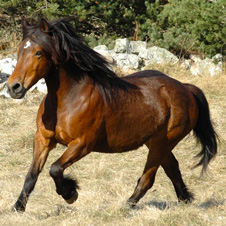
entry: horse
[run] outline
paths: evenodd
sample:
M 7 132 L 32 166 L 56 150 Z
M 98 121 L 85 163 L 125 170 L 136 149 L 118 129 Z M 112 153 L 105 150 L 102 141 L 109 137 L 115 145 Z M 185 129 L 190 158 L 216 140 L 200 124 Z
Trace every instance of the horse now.
M 34 188 L 39 175 L 43 168 L 50 151 L 59 143 L 66 147 L 64 153 L 51 165 L 49 173 L 55 183 L 56 191 L 67 203 L 72 204 L 78 197 L 78 184 L 76 180 L 63 174 L 65 169 L 92 152 L 107 153 L 120 153 L 135 150 L 145 144 L 149 150 L 146 163 L 142 174 L 133 193 L 126 203 L 133 208 L 137 203 L 153 185 L 157 170 L 161 166 L 172 182 L 175 189 L 178 200 L 187 203 L 191 202 L 194 197 L 185 184 L 180 173 L 179 164 L 172 152 L 173 148 L 188 134 L 193 130 L 195 136 L 202 146 L 202 150 L 198 155 L 200 159 L 196 166 L 202 166 L 202 172 L 205 171 L 210 161 L 217 154 L 217 135 L 211 121 L 208 103 L 202 90 L 191 84 L 184 84 L 158 71 L 152 70 L 139 71 L 124 77 L 119 77 L 111 69 L 109 64 L 105 58 L 87 46 L 82 39 L 76 32 L 70 20 L 66 18 L 49 21 L 43 18 L 36 22 L 29 23 L 26 19 L 22 19 L 23 38 L 17 48 L 18 60 L 15 69 L 8 79 L 7 86 L 11 97 L 16 99 L 23 98 L 26 92 L 40 79 L 44 77 L 47 87 L 47 93 L 40 105 L 37 115 L 37 130 L 34 137 L 33 146 L 33 158 L 21 192 L 14 206 L 15 211 L 24 211 L 30 194 Z

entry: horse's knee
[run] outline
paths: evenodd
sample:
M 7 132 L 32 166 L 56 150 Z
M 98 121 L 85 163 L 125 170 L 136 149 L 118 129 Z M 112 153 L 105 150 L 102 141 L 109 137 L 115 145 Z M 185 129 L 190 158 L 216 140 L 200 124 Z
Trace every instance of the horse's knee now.
M 58 163 L 56 162 L 51 165 L 49 173 L 52 178 L 60 177 L 58 176 L 61 175 L 63 172 L 61 165 Z

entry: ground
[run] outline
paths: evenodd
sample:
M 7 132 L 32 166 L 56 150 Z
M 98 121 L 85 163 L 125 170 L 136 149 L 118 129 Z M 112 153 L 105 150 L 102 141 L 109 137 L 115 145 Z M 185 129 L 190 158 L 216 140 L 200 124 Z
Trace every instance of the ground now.
M 59 145 L 51 152 L 43 171 L 40 176 L 35 188 L 29 199 L 26 212 L 22 214 L 11 211 L 13 205 L 17 199 L 23 185 L 24 180 L 32 159 L 32 142 L 35 131 L 35 120 L 38 107 L 43 95 L 39 93 L 29 93 L 25 99 L 21 101 L 0 97 L 0 225 L 8 226 L 21 225 L 37 225 L 41 226 L 52 225 L 82 225 L 117 225 L 121 226 L 142 225 L 161 226 L 165 225 L 180 226 L 195 225 L 216 226 L 225 225 L 226 217 L 226 129 L 226 117 L 224 117 L 226 109 L 226 74 L 216 77 L 196 77 L 176 67 L 172 68 L 158 68 L 162 71 L 183 82 L 188 82 L 196 85 L 204 91 L 210 106 L 212 120 L 221 141 L 219 145 L 218 156 L 211 162 L 207 174 L 202 177 L 200 176 L 201 168 L 191 168 L 199 161 L 193 157 L 200 152 L 200 147 L 195 140 L 191 132 L 173 151 L 179 161 L 182 174 L 185 182 L 190 190 L 195 196 L 194 203 L 186 205 L 178 202 L 172 185 L 161 168 L 158 171 L 154 185 L 134 209 L 127 208 L 125 203 L 134 190 L 137 180 L 141 174 L 147 157 L 147 150 L 145 146 L 131 152 L 120 154 L 104 154 L 92 153 L 69 168 L 66 173 L 78 179 L 80 188 L 78 201 L 69 206 L 55 191 L 55 186 L 49 174 L 50 165 L 62 154 L 64 147 Z

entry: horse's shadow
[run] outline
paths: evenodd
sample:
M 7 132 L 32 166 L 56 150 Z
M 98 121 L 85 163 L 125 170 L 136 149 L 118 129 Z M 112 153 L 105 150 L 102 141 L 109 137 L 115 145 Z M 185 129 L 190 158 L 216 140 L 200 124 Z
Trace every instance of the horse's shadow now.
M 162 201 L 149 201 L 151 202 L 147 202 L 141 205 L 137 205 L 134 209 L 135 209 L 139 210 L 144 208 L 148 206 L 149 207 L 153 207 L 160 210 L 165 210 L 170 209 L 174 207 L 176 207 L 182 204 L 183 205 L 181 202 L 177 202 L 169 201 L 170 202 Z M 215 207 L 221 206 L 225 204 L 225 200 L 219 200 L 211 198 L 211 199 L 208 200 L 202 203 L 198 204 L 194 204 L 197 208 L 204 209 L 209 209 Z M 193 205 L 192 203 L 188 205 Z
M 180 204 L 177 202 L 173 202 L 169 201 L 171 202 L 161 201 L 151 201 L 147 203 L 145 203 L 145 205 L 150 207 L 154 207 L 160 210 L 164 210 L 169 209 L 173 207 L 177 206 Z
M 178 206 L 179 204 L 178 202 L 174 202 L 158 201 L 148 201 L 150 202 L 146 202 L 142 204 L 139 204 L 132 208 L 135 210 L 140 210 L 145 208 L 146 207 L 153 207 L 160 210 L 164 210 L 169 209 L 173 207 Z
M 225 204 L 225 200 L 224 199 L 222 200 L 217 200 L 213 198 L 210 199 L 204 202 L 197 206 L 202 209 L 207 209 L 215 207 L 221 206 Z

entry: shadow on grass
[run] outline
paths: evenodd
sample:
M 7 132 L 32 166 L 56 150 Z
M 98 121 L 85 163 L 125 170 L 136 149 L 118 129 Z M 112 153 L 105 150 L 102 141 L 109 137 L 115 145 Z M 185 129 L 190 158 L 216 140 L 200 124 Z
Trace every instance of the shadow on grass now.
M 198 204 L 198 208 L 204 209 L 208 209 L 211 208 L 221 206 L 225 204 L 225 200 L 217 200 L 212 198 L 208 200 L 199 205 Z
M 143 209 L 145 206 L 154 207 L 160 210 L 166 210 L 180 205 L 184 203 L 179 202 L 175 202 L 157 201 L 151 201 L 149 202 L 142 204 L 144 205 L 139 205 L 139 204 L 135 207 L 133 208 L 139 210 L 139 209 Z M 207 209 L 216 207 L 221 206 L 225 204 L 225 200 L 222 200 L 210 199 L 200 204 L 197 204 L 196 207 L 203 209 Z M 193 205 L 191 204 L 193 203 L 189 204 L 188 205 Z M 186 205 L 188 204 L 184 204 Z
M 147 203 L 148 206 L 158 208 L 156 209 L 163 210 L 168 209 L 172 207 L 178 206 L 178 202 L 167 202 L 163 201 L 165 202 L 153 201 L 151 201 Z
M 152 201 L 139 205 L 138 203 L 133 209 L 139 210 L 144 208 L 148 206 L 149 207 L 154 207 L 160 210 L 164 210 L 169 209 L 173 207 L 178 206 L 178 202 L 174 202 L 158 201 Z

